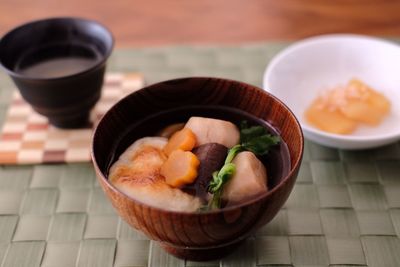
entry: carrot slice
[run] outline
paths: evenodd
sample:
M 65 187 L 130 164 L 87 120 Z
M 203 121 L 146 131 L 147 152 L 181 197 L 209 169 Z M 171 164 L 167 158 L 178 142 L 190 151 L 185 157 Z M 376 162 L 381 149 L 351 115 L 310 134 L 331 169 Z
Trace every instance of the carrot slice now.
M 196 138 L 193 132 L 188 128 L 184 128 L 172 135 L 167 144 L 164 148 L 164 152 L 166 155 L 170 155 L 174 150 L 178 150 L 179 149 L 185 151 L 189 151 L 193 149 L 196 143 Z
M 174 150 L 167 159 L 161 167 L 160 173 L 165 177 L 166 183 L 173 187 L 180 187 L 186 184 L 193 183 L 197 176 L 198 172 L 197 172 L 200 162 L 196 156 L 196 155 L 189 151 L 178 150 Z

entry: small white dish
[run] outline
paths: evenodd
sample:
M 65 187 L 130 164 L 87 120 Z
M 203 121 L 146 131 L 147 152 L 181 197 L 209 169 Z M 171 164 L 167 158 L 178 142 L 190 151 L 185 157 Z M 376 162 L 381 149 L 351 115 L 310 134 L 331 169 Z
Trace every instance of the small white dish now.
M 400 46 L 385 40 L 360 35 L 344 34 L 332 34 L 309 38 L 295 43 L 282 51 L 272 59 L 264 74 L 263 87 L 288 105 L 301 123 L 305 137 L 317 143 L 331 147 L 343 149 L 363 149 L 376 147 L 391 143 L 400 139 Z M 320 130 L 308 124 L 304 117 L 304 111 L 319 94 L 338 85 L 345 84 L 352 78 L 359 79 L 385 95 L 391 102 L 391 113 L 379 126 L 375 127 L 360 126 L 354 133 L 347 135 L 332 134 Z

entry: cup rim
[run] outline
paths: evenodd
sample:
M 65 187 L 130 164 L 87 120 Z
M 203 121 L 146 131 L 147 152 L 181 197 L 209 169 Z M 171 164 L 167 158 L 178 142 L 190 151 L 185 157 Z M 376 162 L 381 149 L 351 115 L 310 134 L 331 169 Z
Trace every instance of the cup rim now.
M 82 71 L 68 75 L 63 76 L 46 78 L 47 77 L 37 77 L 27 76 L 19 73 L 3 65 L 0 57 L 0 68 L 4 69 L 11 77 L 15 78 L 28 80 L 35 81 L 53 81 L 67 79 L 74 77 L 80 76 L 92 71 L 98 68 L 105 63 L 110 56 L 114 48 L 115 44 L 115 38 L 113 34 L 109 28 L 102 23 L 96 20 L 79 17 L 69 16 L 64 16 L 60 17 L 51 17 L 42 19 L 38 19 L 23 23 L 16 26 L 4 34 L 0 39 L 0 46 L 5 38 L 18 31 L 26 27 L 28 27 L 38 23 L 57 21 L 62 21 L 62 20 L 71 22 L 73 21 L 77 21 L 89 23 L 99 26 L 104 29 L 109 36 L 111 43 L 105 54 L 101 56 L 100 60 L 90 67 Z
M 159 212 L 163 212 L 181 215 L 205 215 L 216 214 L 222 212 L 227 212 L 235 210 L 242 207 L 249 206 L 269 197 L 289 182 L 300 168 L 304 152 L 304 135 L 300 123 L 288 106 L 272 94 L 262 89 L 257 86 L 230 79 L 213 77 L 206 77 L 197 76 L 193 77 L 185 77 L 167 80 L 166 80 L 147 86 L 124 97 L 114 104 L 103 116 L 97 124 L 93 131 L 91 141 L 91 151 L 90 151 L 92 162 L 96 172 L 100 175 L 99 179 L 103 180 L 106 185 L 113 191 L 126 197 L 135 203 L 158 211 Z M 122 192 L 112 185 L 106 176 L 100 168 L 97 161 L 97 156 L 95 155 L 94 148 L 95 139 L 98 134 L 98 130 L 107 116 L 111 112 L 117 109 L 117 106 L 139 92 L 153 86 L 157 86 L 163 83 L 172 82 L 187 79 L 209 79 L 224 80 L 229 82 L 233 82 L 241 84 L 247 87 L 249 86 L 256 90 L 260 90 L 263 94 L 267 94 L 285 108 L 293 118 L 299 131 L 301 144 L 300 147 L 299 156 L 296 161 L 292 161 L 293 167 L 290 168 L 288 173 L 282 178 L 280 182 L 271 189 L 264 193 L 256 197 L 239 204 L 221 209 L 207 211 L 198 213 L 199 212 L 192 212 L 168 210 L 149 205 Z M 235 107 L 231 107 L 236 109 Z

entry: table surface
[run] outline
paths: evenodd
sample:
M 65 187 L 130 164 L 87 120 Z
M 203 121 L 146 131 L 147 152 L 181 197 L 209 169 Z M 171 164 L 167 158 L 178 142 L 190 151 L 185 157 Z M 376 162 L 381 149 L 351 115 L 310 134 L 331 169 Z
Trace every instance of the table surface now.
M 324 33 L 346 32 L 387 36 L 397 36 L 400 31 L 400 0 L 337 0 L 333 1 L 313 0 L 211 0 L 193 1 L 171 0 L 166 1 L 158 0 L 137 1 L 129 0 L 100 1 L 96 0 L 70 0 L 66 1 L 44 0 L 0 0 L 0 35 L 19 24 L 35 19 L 57 16 L 81 16 L 101 21 L 110 28 L 115 35 L 117 47 L 141 46 L 173 44 L 236 43 L 261 41 L 297 39 Z
M 220 266 L 229 267 L 244 266 L 342 266 L 399 267 L 400 260 L 400 144 L 397 143 L 377 149 L 354 152 L 326 148 L 307 141 L 301 170 L 295 187 L 287 203 L 272 222 L 262 228 L 244 243 L 236 252 L 220 261 L 198 263 L 179 260 L 163 252 L 157 244 L 131 228 L 118 218 L 96 181 L 91 164 L 69 164 L 14 166 L 0 166 L 0 263 L 1 267 L 18 266 L 146 266 L 154 267 L 171 266 Z M 193 75 L 210 75 L 236 79 L 261 86 L 262 73 L 269 59 L 288 44 L 278 42 L 236 46 L 179 46 L 133 49 L 118 49 L 110 59 L 109 70 L 122 72 L 137 71 L 144 73 L 146 81 L 150 83 L 170 78 Z M 4 117 L 12 91 L 12 84 L 5 74 L 0 74 L 0 125 Z

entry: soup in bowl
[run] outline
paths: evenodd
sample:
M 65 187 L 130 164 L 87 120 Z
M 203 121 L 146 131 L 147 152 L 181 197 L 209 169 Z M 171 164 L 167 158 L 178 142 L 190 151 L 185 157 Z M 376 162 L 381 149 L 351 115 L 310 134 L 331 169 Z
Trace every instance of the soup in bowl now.
M 273 218 L 286 201 L 294 185 L 301 162 L 303 150 L 303 136 L 298 122 L 290 110 L 279 100 L 270 94 L 256 87 L 236 81 L 214 78 L 184 78 L 154 84 L 127 96 L 111 108 L 100 121 L 93 136 L 92 157 L 99 182 L 119 215 L 129 224 L 159 243 L 168 252 L 178 257 L 193 260 L 207 260 L 221 257 L 232 251 L 235 246 Z M 179 172 L 186 162 L 189 169 Z

